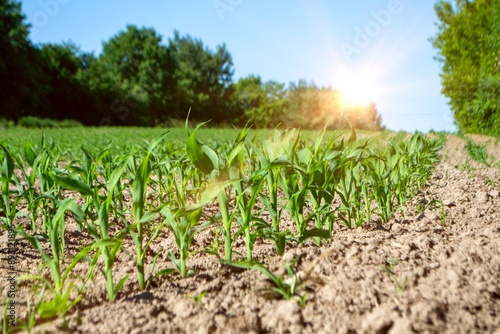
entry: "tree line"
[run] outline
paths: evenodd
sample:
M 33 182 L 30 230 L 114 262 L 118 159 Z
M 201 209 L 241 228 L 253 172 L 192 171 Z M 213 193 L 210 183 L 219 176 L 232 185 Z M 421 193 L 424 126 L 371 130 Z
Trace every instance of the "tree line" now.
M 438 32 L 432 40 L 434 46 L 439 52 L 437 59 L 442 63 L 442 93 L 449 98 L 449 103 L 454 113 L 455 121 L 460 131 L 467 133 L 478 133 L 494 135 L 500 135 L 500 0 L 458 0 L 452 1 L 438 0 L 435 5 L 435 9 L 438 19 Z
M 74 42 L 34 45 L 28 38 L 30 28 L 22 12 L 21 4 L 14 0 L 0 0 L 0 85 L 0 118 L 14 121 L 31 116 L 61 120 L 74 120 L 89 126 L 116 125 L 158 126 L 173 124 L 178 120 L 184 120 L 191 109 L 190 117 L 199 121 L 211 120 L 213 125 L 232 124 L 238 126 L 249 124 L 259 127 L 291 126 L 305 128 L 321 128 L 328 124 L 330 128 L 346 127 L 349 121 L 356 128 L 377 129 L 382 128 L 382 120 L 374 104 L 358 107 L 344 105 L 339 92 L 331 88 L 317 86 L 304 80 L 286 85 L 275 81 L 264 82 L 258 75 L 251 75 L 235 81 L 232 57 L 224 44 L 217 46 L 214 51 L 203 44 L 202 40 L 175 32 L 166 42 L 154 29 L 129 25 L 105 42 L 99 55 L 83 51 Z

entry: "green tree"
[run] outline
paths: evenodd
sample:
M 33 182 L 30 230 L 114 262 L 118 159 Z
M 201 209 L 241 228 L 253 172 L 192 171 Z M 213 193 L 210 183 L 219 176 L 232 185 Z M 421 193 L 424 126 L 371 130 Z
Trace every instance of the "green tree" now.
M 313 83 L 309 84 L 304 80 L 299 80 L 297 84 L 292 82 L 289 84 L 288 107 L 286 111 L 286 124 L 291 127 L 312 128 L 323 128 L 327 122 L 331 121 L 331 116 L 334 114 L 330 112 L 331 106 L 327 103 L 322 103 L 324 102 L 320 95 L 320 89 Z
M 104 44 L 102 53 L 90 72 L 89 85 L 92 90 L 97 91 L 117 92 L 118 96 L 114 98 L 107 112 L 109 119 L 122 124 L 138 124 L 149 125 L 166 120 L 170 113 L 174 111 L 172 99 L 175 88 L 175 64 L 167 48 L 161 44 L 161 38 L 153 28 L 138 28 L 129 24 L 125 31 L 120 32 Z
M 28 115 L 37 111 L 39 107 L 45 105 L 46 101 L 44 99 L 47 88 L 47 84 L 43 69 L 38 65 L 42 62 L 38 50 L 32 46 L 27 37 L 29 32 L 29 26 L 24 22 L 25 18 L 21 10 L 21 5 L 18 1 L 12 0 L 0 0 L 0 85 L 2 88 L 0 91 L 0 117 L 8 118 L 15 120 L 24 115 Z
M 43 109 L 36 114 L 38 116 L 59 119 L 73 119 L 78 120 L 87 125 L 95 125 L 94 118 L 97 110 L 96 100 L 89 90 L 86 82 L 81 79 L 81 71 L 86 71 L 88 68 L 88 59 L 89 55 L 82 53 L 78 47 L 71 42 L 60 44 L 45 44 L 40 47 L 40 54 L 44 61 L 43 66 L 48 82 L 48 88 L 46 97 L 50 106 Z
M 286 103 L 286 92 L 284 84 L 273 81 L 262 82 L 259 76 L 251 75 L 247 77 L 239 79 L 235 86 L 235 92 L 236 106 L 239 110 L 238 114 L 244 115 L 246 120 L 256 127 L 275 127 L 283 122 Z
M 122 101 L 124 94 L 120 91 L 118 82 L 112 80 L 112 77 L 105 74 L 105 68 L 101 64 L 96 56 L 92 53 L 80 52 L 78 56 L 80 62 L 80 66 L 75 76 L 79 83 L 86 88 L 86 99 L 83 105 L 85 109 L 82 111 L 81 116 L 78 120 L 87 125 L 97 126 L 102 125 L 129 125 L 134 124 L 127 118 L 130 114 L 128 107 L 127 102 L 134 106 L 136 105 L 134 101 Z
M 234 118 L 236 110 L 228 102 L 232 94 L 232 85 L 233 67 L 232 58 L 225 45 L 217 46 L 215 52 L 206 47 L 200 39 L 193 39 L 190 35 L 180 36 L 179 32 L 175 30 L 173 38 L 169 40 L 168 47 L 173 57 L 176 68 L 175 72 L 176 86 L 175 98 L 176 106 L 176 117 L 185 118 L 189 110 L 192 109 L 191 116 L 196 119 L 203 120 L 210 119 L 217 123 Z
M 439 51 L 438 61 L 442 62 L 442 93 L 449 98 L 449 102 L 454 114 L 456 123 L 461 131 L 489 134 L 500 134 L 500 2 L 496 0 L 455 0 L 455 2 L 440 0 L 435 5 L 435 9 L 439 22 L 437 35 L 432 39 L 433 46 Z

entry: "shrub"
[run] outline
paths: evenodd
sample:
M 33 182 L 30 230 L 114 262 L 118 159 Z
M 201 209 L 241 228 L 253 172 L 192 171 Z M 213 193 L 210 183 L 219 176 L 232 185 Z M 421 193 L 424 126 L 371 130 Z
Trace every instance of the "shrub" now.
M 0 118 L 0 129 L 6 129 L 14 126 L 14 122 L 12 120 L 8 120 L 4 118 Z
M 19 119 L 18 122 L 18 126 L 28 128 L 64 128 L 79 127 L 83 126 L 81 123 L 75 120 L 68 119 L 60 121 L 52 119 L 44 118 L 40 118 L 33 116 L 27 116 Z
M 71 119 L 66 119 L 58 122 L 58 127 L 63 128 L 67 128 L 82 127 L 83 125 L 79 121 Z

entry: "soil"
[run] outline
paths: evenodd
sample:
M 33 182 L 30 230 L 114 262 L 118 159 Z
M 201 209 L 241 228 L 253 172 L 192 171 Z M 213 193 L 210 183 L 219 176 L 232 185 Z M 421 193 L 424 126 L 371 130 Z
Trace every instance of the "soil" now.
M 282 257 L 276 256 L 272 245 L 265 242 L 256 243 L 254 255 L 276 274 L 284 274 L 284 265 L 297 259 L 296 272 L 301 284 L 298 294 L 303 296 L 304 305 L 293 299 L 288 301 L 274 297 L 260 288 L 271 286 L 265 275 L 253 270 L 242 270 L 222 265 L 217 256 L 205 252 L 208 246 L 215 248 L 213 229 L 198 234 L 192 246 L 188 266 L 195 274 L 183 279 L 176 273 L 156 278 L 146 291 L 138 291 L 132 258 L 134 254 L 132 242 L 127 241 L 115 265 L 115 278 L 131 275 L 115 302 L 108 303 L 103 275 L 97 272 L 95 282 L 88 282 L 85 298 L 63 319 L 51 319 L 37 324 L 33 331 L 38 333 L 74 332 L 79 333 L 500 333 L 500 166 L 494 165 L 500 161 L 500 144 L 495 139 L 475 136 L 472 140 L 488 145 L 488 154 L 494 162 L 490 167 L 470 160 L 462 137 L 450 136 L 442 152 L 442 159 L 424 188 L 386 225 L 373 223 L 353 230 L 338 224 L 331 241 L 319 247 L 312 242 L 289 246 Z M 27 242 L 18 239 L 18 275 L 48 273 L 40 265 L 40 257 Z M 154 242 L 148 262 L 158 253 L 157 269 L 173 268 L 166 251 L 176 249 L 171 233 L 165 232 Z M 16 293 L 18 319 L 26 318 L 26 297 L 34 295 L 32 286 L 26 282 L 20 284 Z M 91 240 L 71 227 L 69 222 L 67 243 L 70 253 Z M 6 254 L 3 250 L 1 295 L 3 304 L 8 291 Z M 75 273 L 84 276 L 89 266 L 83 263 L 76 266 Z M 7 242 L 7 233 L 3 230 L 0 240 L 4 246 Z M 242 242 L 237 249 L 243 253 Z

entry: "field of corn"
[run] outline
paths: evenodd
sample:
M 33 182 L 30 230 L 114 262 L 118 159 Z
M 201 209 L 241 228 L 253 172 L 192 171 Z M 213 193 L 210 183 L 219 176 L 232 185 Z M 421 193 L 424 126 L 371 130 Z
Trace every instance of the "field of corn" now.
M 92 133 L 80 136 L 69 131 L 54 136 L 21 130 L 14 136 L 1 137 L 0 155 L 1 169 L 0 227 L 9 244 L 2 267 L 26 273 L 15 275 L 13 292 L 29 288 L 26 300 L 1 297 L 4 304 L 2 324 L 4 333 L 18 330 L 31 331 L 44 323 L 63 320 L 61 330 L 74 331 L 78 326 L 69 321 L 84 304 L 89 292 L 105 295 L 110 305 L 137 293 L 144 293 L 171 281 L 189 280 L 200 274 L 199 269 L 189 266 L 189 259 L 200 254 L 217 262 L 227 279 L 235 279 L 243 269 L 262 275 L 269 281 L 262 291 L 269 298 L 289 301 L 302 308 L 308 304 L 307 285 L 298 271 L 300 256 L 292 256 L 279 272 L 265 263 L 267 257 L 282 258 L 302 247 L 328 247 L 336 243 L 335 231 L 378 226 L 383 230 L 426 185 L 440 159 L 439 152 L 446 143 L 446 135 L 375 133 L 357 133 L 353 130 L 332 132 L 301 132 L 293 129 L 268 131 L 238 130 L 207 130 L 201 125 L 191 128 L 166 130 L 118 129 L 106 140 L 99 134 L 109 134 L 106 129 L 83 129 Z M 7 251 L 22 243 L 29 245 L 40 265 L 38 271 L 15 268 L 22 255 Z M 385 265 L 386 272 L 403 289 L 393 272 L 398 260 L 390 258 Z M 124 257 L 133 263 L 134 271 L 126 273 L 119 270 Z M 255 255 L 255 245 L 268 245 L 266 257 Z M 165 237 L 175 241 L 159 251 L 157 245 Z M 78 233 L 81 244 L 69 243 L 69 233 Z M 210 242 L 203 248 L 198 241 L 201 235 L 209 236 Z M 199 303 L 206 293 L 188 296 Z M 9 319 L 13 313 L 17 315 L 15 327 Z M 16 313 L 8 308 L 16 299 Z M 104 287 L 95 283 L 103 279 Z

